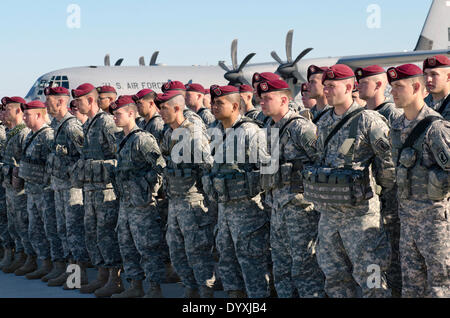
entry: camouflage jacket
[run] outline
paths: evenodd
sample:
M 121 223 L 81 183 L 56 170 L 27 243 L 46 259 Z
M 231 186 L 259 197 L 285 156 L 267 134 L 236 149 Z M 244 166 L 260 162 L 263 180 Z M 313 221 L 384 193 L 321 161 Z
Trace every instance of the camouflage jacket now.
M 377 184 L 387 189 L 393 188 L 395 177 L 395 170 L 389 140 L 389 128 L 386 119 L 377 112 L 368 110 L 363 110 L 359 115 L 356 135 L 353 145 L 353 155 L 352 168 L 362 170 L 372 165 L 372 170 Z M 330 140 L 326 148 L 324 148 L 324 143 L 326 138 L 343 117 L 361 107 L 355 101 L 343 116 L 336 116 L 334 111 L 329 111 L 316 123 L 318 128 L 318 139 L 316 145 L 318 151 L 319 163 L 321 167 L 336 168 L 343 168 L 345 163 L 344 155 L 339 150 L 349 136 L 350 124 L 352 120 L 348 121 Z M 373 193 L 376 192 L 374 180 L 371 177 L 371 185 Z
M 396 107 L 394 103 L 390 101 L 385 101 L 384 103 L 380 105 L 375 109 L 373 109 L 385 117 L 388 121 L 389 125 L 397 118 L 403 114 L 402 110 Z
M 49 125 L 45 124 L 36 132 L 30 131 L 23 144 L 23 154 L 20 161 L 19 176 L 25 180 L 25 193 L 42 193 L 50 184 L 50 176 L 45 171 L 48 156 L 52 152 L 54 141 L 54 131 Z
M 161 116 L 157 113 L 155 113 L 153 117 L 149 119 L 149 121 L 142 120 L 138 126 L 143 130 L 150 132 L 156 139 L 159 145 L 161 144 L 164 134 L 164 133 L 168 128 L 168 126 L 164 124 L 164 121 L 163 121 Z
M 319 110 L 317 109 L 317 105 L 313 106 L 310 110 L 311 114 L 312 112 L 313 118 L 313 119 L 317 118 L 318 114 L 319 115 L 328 109 L 332 107 L 333 106 L 331 106 L 327 104 L 327 106 L 326 104 L 323 110 Z
M 112 175 L 116 160 L 117 143 L 123 136 L 123 131 L 115 125 L 113 118 L 114 117 L 99 109 L 98 113 L 93 118 L 89 118 L 83 125 L 84 140 L 82 149 L 81 158 L 85 161 L 91 159 L 104 164 L 110 175 L 110 179 L 114 178 Z M 85 182 L 84 189 L 88 190 L 112 188 L 112 184 L 109 182 L 105 184 L 104 182 Z
M 445 120 L 437 120 L 431 124 L 425 132 L 416 141 L 414 148 L 421 149 L 413 155 L 415 159 L 412 168 L 418 168 L 409 174 L 411 178 L 411 186 L 412 192 L 427 192 L 428 174 L 420 175 L 422 170 L 428 171 L 434 169 L 447 184 L 448 174 L 450 167 L 450 123 Z M 428 106 L 424 105 L 415 119 L 411 121 L 405 121 L 405 115 L 402 115 L 392 123 L 390 138 L 393 146 L 393 158 L 397 166 L 397 171 L 401 162 L 397 162 L 399 150 L 415 126 L 423 119 L 428 116 L 436 116 L 441 117 L 438 113 Z M 412 199 L 418 199 L 425 200 L 426 195 L 414 195 L 418 193 L 412 193 Z M 400 136 L 397 141 L 396 136 Z
M 433 98 L 432 94 L 429 94 L 424 100 L 427 105 L 428 106 L 433 109 L 433 110 L 438 111 L 442 104 L 446 99 L 449 95 L 448 95 L 444 98 L 438 101 L 434 101 Z M 450 102 L 449 102 L 441 114 L 444 119 L 449 120 L 450 120 Z
M 80 158 L 82 151 L 84 139 L 82 124 L 71 114 L 68 111 L 65 116 L 59 121 L 58 120 L 54 130 L 54 144 L 52 149 L 52 153 L 47 160 L 47 170 L 52 175 L 51 180 L 52 190 L 68 189 L 71 188 L 69 170 Z
M 3 185 L 10 188 L 12 187 L 11 183 L 12 169 L 15 167 L 19 167 L 19 163 L 21 159 L 22 155 L 22 148 L 26 138 L 30 130 L 24 123 L 22 123 L 9 130 L 6 135 L 6 140 L 4 148 L 2 154 L 2 161 L 3 165 L 2 170 L 4 178 Z
M 208 108 L 203 107 L 198 110 L 197 115 L 199 115 L 207 127 L 211 125 L 212 123 L 216 121 L 216 118 Z
M 266 125 L 268 136 L 268 148 L 274 158 L 274 153 L 270 146 L 273 144 L 272 137 L 272 129 L 276 128 L 281 129 L 292 117 L 299 117 L 291 121 L 283 130 L 285 131 L 279 131 L 279 139 L 278 174 L 280 171 L 280 165 L 286 162 L 290 162 L 297 161 L 302 164 L 306 165 L 314 163 L 317 158 L 317 151 L 315 147 L 315 143 L 317 138 L 317 128 L 312 122 L 302 116 L 297 115 L 293 110 L 289 110 L 283 118 L 276 124 L 271 118 Z M 270 190 L 266 191 L 266 202 L 273 207 L 281 207 L 294 199 L 297 202 L 303 202 L 303 197 L 301 193 L 292 191 L 291 185 L 276 185 Z M 301 168 L 297 168 L 298 172 L 301 173 Z M 297 171 L 292 171 L 293 174 Z
M 161 152 L 166 160 L 166 167 L 164 175 L 164 185 L 168 191 L 169 198 L 173 198 L 184 199 L 190 201 L 199 201 L 204 199 L 200 183 L 201 178 L 204 174 L 208 174 L 212 166 L 213 162 L 212 158 L 210 154 L 209 139 L 206 133 L 206 130 L 186 118 L 180 126 L 174 130 L 170 127 L 165 132 L 161 146 Z M 178 187 L 177 181 L 183 182 L 180 175 L 178 179 L 171 174 L 179 171 L 189 170 L 193 180 L 186 182 L 192 182 L 183 195 L 174 194 L 177 192 L 182 192 Z M 185 176 L 186 180 L 190 178 Z
M 120 199 L 131 202 L 132 206 L 144 206 L 154 201 L 154 199 L 161 185 L 163 170 L 166 166 L 155 137 L 149 132 L 141 130 L 136 125 L 121 141 L 117 153 L 117 165 L 115 169 L 115 180 L 120 190 Z

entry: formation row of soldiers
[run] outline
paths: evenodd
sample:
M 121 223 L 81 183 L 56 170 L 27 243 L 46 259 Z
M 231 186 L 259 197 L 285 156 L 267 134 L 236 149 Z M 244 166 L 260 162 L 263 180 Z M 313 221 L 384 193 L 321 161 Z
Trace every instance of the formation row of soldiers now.
M 113 87 L 96 87 L 87 83 L 72 91 L 71 109 L 77 117 L 68 112 L 69 91 L 61 87 L 49 87 L 45 90 L 46 102 L 32 101 L 28 103 L 19 97 L 4 97 L 2 119 L 7 127 L 2 154 L 2 174 L 7 206 L 0 209 L 0 237 L 4 250 L 1 270 L 69 289 L 67 263 L 77 263 L 81 270 L 81 292 L 103 297 L 162 297 L 161 286 L 172 267 L 185 287 L 185 297 L 214 297 L 214 287 L 219 279 L 229 297 L 269 297 L 271 281 L 278 297 L 450 297 L 449 261 L 448 179 L 450 151 L 450 60 L 443 55 L 425 59 L 423 69 L 411 64 L 385 69 L 375 65 L 353 71 L 347 66 L 309 67 L 303 94 L 306 108 L 293 100 L 288 84 L 273 73 L 254 73 L 251 86 L 211 86 L 209 93 L 199 84 L 184 85 L 177 81 L 165 83 L 162 95 L 146 88 L 131 96 L 117 96 Z M 85 272 L 89 262 L 98 269 L 97 279 L 89 283 Z M 384 97 L 388 82 L 392 89 L 393 102 Z M 122 275 L 132 282 L 125 291 Z M 143 288 L 144 278 L 150 284 L 146 293 Z M 47 125 L 47 111 L 54 119 Z M 315 106 L 306 102 L 315 99 Z

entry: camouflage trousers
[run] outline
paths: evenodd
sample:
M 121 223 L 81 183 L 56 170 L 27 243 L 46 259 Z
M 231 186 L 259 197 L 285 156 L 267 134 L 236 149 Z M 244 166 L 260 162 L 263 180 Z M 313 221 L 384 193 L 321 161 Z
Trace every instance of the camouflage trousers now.
M 84 200 L 84 206 L 85 212 L 84 216 L 85 236 L 85 242 L 92 264 L 99 267 L 117 267 L 121 265 L 121 260 L 117 236 L 115 229 L 117 224 L 119 204 L 113 189 L 100 189 L 96 190 L 83 190 Z
M 449 201 L 415 201 L 399 199 L 399 213 L 401 224 L 400 249 L 402 270 L 402 297 L 450 297 L 450 248 Z
M 121 199 L 117 226 L 118 240 L 124 268 L 125 277 L 132 280 L 144 280 L 145 276 L 150 281 L 162 284 L 165 277 L 165 270 L 162 249 L 163 238 L 161 229 L 159 212 L 155 205 L 151 205 L 142 207 L 135 207 L 129 202 Z
M 392 296 L 388 289 L 385 274 L 389 262 L 390 250 L 386 234 L 383 228 L 378 205 L 372 207 L 364 206 L 359 208 L 353 207 L 332 206 L 331 210 L 315 207 L 320 213 L 318 232 L 319 242 L 317 256 L 319 265 L 325 275 L 325 291 L 328 296 L 334 298 L 343 297 L 352 298 L 359 297 L 359 292 L 365 297 L 383 298 Z
M 168 218 L 168 227 L 166 237 L 169 248 L 171 260 L 176 272 L 182 281 L 184 285 L 190 288 L 195 288 L 206 285 L 211 286 L 214 282 L 214 262 L 212 254 L 213 238 L 213 221 L 202 201 L 189 202 L 188 200 L 180 199 L 169 199 Z
M 5 188 L 1 186 L 0 187 L 0 244 L 5 248 L 13 248 L 14 246 L 14 241 L 11 236 L 8 230 L 8 221 L 6 203 L 6 197 Z
M 220 256 L 218 265 L 219 275 L 221 277 L 223 285 L 225 291 L 237 290 L 246 291 L 249 298 L 263 298 L 268 296 L 268 270 L 269 238 L 269 231 L 270 221 L 260 202 L 256 202 L 252 200 L 238 200 L 225 203 L 219 203 L 218 210 L 218 231 L 216 239 L 216 245 Z
M 161 251 L 163 256 L 164 263 L 167 264 L 171 262 L 170 260 L 169 249 L 166 238 L 166 234 L 168 225 L 167 226 L 168 212 L 168 199 L 166 198 L 159 198 L 158 196 L 157 201 L 157 208 L 160 218 L 160 222 L 163 239 L 161 247 Z
M 74 260 L 80 262 L 89 262 L 89 256 L 86 247 L 85 241 L 84 218 L 83 193 L 82 189 L 78 188 L 72 188 L 70 189 L 62 189 L 54 191 L 55 208 L 57 221 L 58 235 L 62 243 L 65 258 L 73 257 Z
M 323 274 L 318 265 L 316 257 L 316 244 L 319 215 L 313 208 L 311 204 L 296 205 L 291 201 L 282 207 L 277 209 L 273 208 L 271 215 L 270 237 L 273 266 L 274 281 L 278 297 L 283 298 L 293 298 L 296 289 L 300 298 L 325 297 L 324 286 L 325 279 Z
M 11 236 L 15 242 L 15 247 L 16 251 L 20 252 L 24 251 L 27 255 L 34 256 L 37 255 L 30 242 L 28 232 L 28 228 L 29 222 L 27 208 L 27 196 L 24 191 L 16 192 L 13 188 L 5 187 L 6 193 L 7 216 L 8 220 L 8 230 Z
M 51 258 L 52 261 L 60 261 L 65 259 L 62 244 L 57 231 L 56 216 L 53 190 L 37 193 L 27 193 L 27 207 L 29 222 L 29 226 L 28 231 L 30 242 L 37 254 L 39 259 L 46 259 Z
M 381 208 L 381 213 L 385 230 L 390 244 L 391 250 L 390 264 L 387 270 L 387 276 L 388 286 L 401 292 L 402 282 L 399 245 L 400 239 L 400 220 L 398 214 L 398 209 L 397 188 L 395 185 L 392 189 L 382 192 L 380 196 Z

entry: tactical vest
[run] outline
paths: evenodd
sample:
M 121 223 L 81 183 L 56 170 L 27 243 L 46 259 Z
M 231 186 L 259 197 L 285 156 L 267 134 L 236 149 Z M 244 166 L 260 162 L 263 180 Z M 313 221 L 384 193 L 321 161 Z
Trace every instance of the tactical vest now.
M 49 180 L 45 170 L 46 166 L 46 159 L 34 159 L 26 153 L 28 148 L 37 137 L 46 130 L 51 129 L 50 127 L 43 127 L 31 136 L 24 148 L 22 157 L 20 161 L 19 177 L 23 178 L 25 181 L 36 184 L 46 185 Z
M 368 167 L 362 168 L 353 168 L 354 150 L 354 143 L 356 139 L 358 123 L 362 109 L 361 109 L 347 120 L 352 120 L 350 124 L 349 135 L 345 142 L 351 140 L 351 145 L 347 144 L 347 150 L 344 159 L 344 168 L 333 168 L 318 166 L 308 166 L 303 171 L 304 198 L 314 203 L 319 203 L 339 205 L 356 205 L 373 197 L 373 192 L 370 183 L 370 173 Z M 328 136 L 327 140 L 332 139 Z M 342 127 L 343 125 L 337 124 Z
M 65 126 L 72 120 L 76 120 L 76 117 L 70 117 L 63 122 L 62 122 L 55 134 L 54 143 L 54 151 L 48 156 L 47 163 L 46 173 L 50 174 L 55 177 L 59 179 L 66 180 L 70 180 L 69 170 L 76 162 L 79 158 L 79 156 L 74 157 L 70 156 L 69 151 L 63 138 L 60 138 L 60 133 Z
M 280 153 L 282 157 L 279 163 L 279 168 L 275 174 L 261 174 L 261 188 L 264 190 L 269 190 L 275 188 L 281 188 L 290 185 L 290 191 L 293 193 L 304 193 L 303 184 L 303 177 L 302 173 L 303 167 L 303 162 L 299 159 L 286 160 L 284 156 L 285 152 L 284 148 L 291 137 L 288 130 L 288 125 L 295 120 L 301 118 L 300 116 L 294 114 L 281 128 L 279 137 Z
M 215 166 L 211 175 L 213 188 L 217 196 L 219 202 L 227 202 L 231 200 L 251 199 L 261 192 L 260 181 L 260 170 L 255 170 L 247 171 L 243 169 L 240 169 L 238 165 L 234 163 L 225 163 Z M 236 129 L 245 123 L 251 123 L 256 125 L 261 128 L 262 125 L 258 122 L 252 119 L 244 117 L 231 128 Z M 225 136 L 222 145 L 225 145 L 226 134 Z M 234 150 L 238 149 L 235 145 Z
M 114 153 L 105 154 L 102 148 L 102 143 L 98 141 L 103 138 L 104 138 L 102 129 L 91 130 L 97 120 L 101 117 L 109 115 L 104 112 L 96 114 L 88 126 L 85 135 L 84 145 L 89 145 L 89 147 L 84 147 L 83 152 L 83 157 L 88 159 L 78 160 L 77 164 L 73 167 L 79 182 L 90 183 L 97 183 L 108 184 L 113 181 L 114 170 L 116 165 Z M 99 145 L 93 148 L 92 144 Z
M 401 129 L 391 129 L 393 152 L 393 158 L 396 164 L 396 180 L 398 188 L 398 195 L 400 199 L 417 200 L 423 200 L 427 198 L 433 200 L 442 200 L 447 194 L 448 186 L 447 173 L 438 167 L 430 169 L 422 165 L 423 149 L 424 140 L 427 129 L 434 120 L 443 119 L 436 116 L 427 116 L 424 120 L 428 118 L 428 122 L 423 121 L 423 125 L 419 129 L 420 121 L 416 126 L 411 133 L 409 138 L 411 142 L 407 139 L 404 145 L 401 140 Z

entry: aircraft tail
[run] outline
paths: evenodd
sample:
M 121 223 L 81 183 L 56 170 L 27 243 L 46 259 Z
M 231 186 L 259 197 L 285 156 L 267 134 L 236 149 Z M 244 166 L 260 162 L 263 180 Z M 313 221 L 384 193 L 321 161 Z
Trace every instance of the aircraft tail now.
M 446 49 L 450 48 L 450 0 L 433 0 L 418 41 L 414 50 L 414 51 L 425 50 L 429 50 Z

